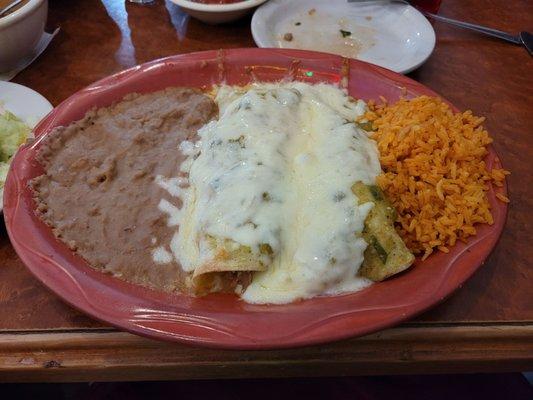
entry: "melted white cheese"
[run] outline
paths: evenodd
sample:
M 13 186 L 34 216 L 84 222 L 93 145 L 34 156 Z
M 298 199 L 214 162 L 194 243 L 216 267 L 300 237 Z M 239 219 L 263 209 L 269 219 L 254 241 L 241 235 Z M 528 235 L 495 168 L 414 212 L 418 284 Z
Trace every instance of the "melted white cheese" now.
M 191 271 L 199 265 L 210 260 L 211 253 L 203 241 L 207 234 L 215 237 L 231 239 L 236 242 L 249 247 L 259 256 L 259 245 L 268 243 L 275 253 L 280 251 L 280 231 L 279 214 L 286 191 L 284 184 L 288 163 L 284 150 L 292 134 L 299 129 L 298 120 L 294 117 L 300 107 L 299 95 L 296 91 L 274 87 L 270 89 L 262 88 L 249 91 L 228 104 L 224 102 L 227 97 L 236 95 L 224 88 L 217 98 L 222 112 L 218 121 L 214 121 L 199 130 L 200 142 L 195 147 L 200 154 L 191 153 L 191 144 L 186 143 L 180 147 L 194 161 L 190 163 L 189 178 L 190 188 L 184 198 L 184 218 L 180 226 L 178 247 L 175 251 L 184 270 Z
M 173 261 L 173 254 L 169 252 L 163 246 L 159 246 L 152 251 L 152 256 L 154 261 L 159 264 L 164 264 L 169 263 Z
M 159 210 L 167 214 L 169 217 L 167 221 L 167 224 L 169 227 L 176 226 L 180 223 L 182 214 L 180 209 L 179 209 L 168 201 L 164 199 L 161 199 L 158 205 Z
M 167 191 L 171 195 L 175 197 L 181 196 L 184 189 L 181 186 L 188 183 L 188 179 L 181 177 L 166 178 L 160 175 L 157 175 L 155 181 L 159 186 Z
M 278 84 L 256 84 L 245 91 L 241 88 L 223 87 L 219 90 L 216 100 L 220 108 L 220 118 L 199 130 L 200 141 L 196 143 L 184 142 L 180 148 L 189 158 L 181 167 L 189 176 L 189 188 L 176 191 L 184 201 L 178 233 L 172 240 L 171 251 L 186 271 L 192 271 L 212 256 L 204 242 L 207 235 L 228 239 L 249 247 L 260 258 L 260 245 L 267 244 L 273 249 L 274 259 L 267 271 L 255 274 L 252 282 L 241 296 L 245 301 L 255 303 L 285 303 L 322 294 L 330 294 L 357 290 L 371 283 L 357 276 L 366 245 L 360 234 L 372 203 L 359 205 L 350 187 L 356 182 L 373 183 L 380 170 L 376 145 L 352 122 L 366 110 L 364 102 L 354 102 L 342 90 L 330 85 L 320 84 L 315 86 L 299 82 Z M 166 204 L 160 208 L 170 212 Z

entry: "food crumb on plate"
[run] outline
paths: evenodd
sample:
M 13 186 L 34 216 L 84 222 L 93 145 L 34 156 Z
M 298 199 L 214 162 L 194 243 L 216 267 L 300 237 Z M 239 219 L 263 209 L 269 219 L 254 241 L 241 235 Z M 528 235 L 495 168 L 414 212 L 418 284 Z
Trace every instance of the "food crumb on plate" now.
M 339 31 L 341 34 L 343 38 L 345 38 L 351 36 L 352 33 L 351 32 L 346 30 L 340 29 Z
M 510 201 L 510 199 L 506 196 L 500 193 L 496 193 L 496 197 L 501 201 L 505 203 L 509 203 Z

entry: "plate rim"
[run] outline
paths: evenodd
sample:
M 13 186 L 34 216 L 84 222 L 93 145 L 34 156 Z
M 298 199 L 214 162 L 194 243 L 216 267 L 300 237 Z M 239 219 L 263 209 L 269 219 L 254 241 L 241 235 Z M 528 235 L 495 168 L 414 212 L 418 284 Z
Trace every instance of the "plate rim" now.
M 283 2 L 289 2 L 292 0 L 272 0 L 261 5 L 254 11 L 251 22 L 251 31 L 255 44 L 260 48 L 280 48 L 266 38 L 259 34 L 259 25 L 261 16 L 265 20 L 269 15 L 264 16 L 262 15 L 268 12 L 272 12 L 277 7 L 281 6 Z M 414 7 L 408 4 L 405 4 L 423 23 L 429 29 L 428 31 L 430 35 L 428 43 L 428 52 L 422 56 L 420 60 L 406 68 L 394 72 L 402 74 L 406 74 L 415 70 L 425 63 L 431 56 L 435 50 L 436 42 L 436 34 L 432 25 L 420 11 Z M 386 67 L 367 61 L 356 59 L 360 61 L 386 68 Z M 305 50 L 308 51 L 316 51 L 314 50 Z
M 226 340 L 214 340 L 203 337 L 175 337 L 166 332 L 153 331 L 140 326 L 100 315 L 97 311 L 70 294 L 65 294 L 64 289 L 55 287 L 56 283 L 50 281 L 50 277 L 41 269 L 32 264 L 18 240 L 15 221 L 12 217 L 17 210 L 21 192 L 15 183 L 16 173 L 10 171 L 6 185 L 12 195 L 16 196 L 17 202 L 6 207 L 5 220 L 8 233 L 12 243 L 19 256 L 33 275 L 66 302 L 92 317 L 111 325 L 143 336 L 165 340 L 214 348 L 237 349 L 267 349 L 297 347 L 334 341 L 362 335 L 377 331 L 418 315 L 447 298 L 478 270 L 495 248 L 504 228 L 508 209 L 507 204 L 500 209 L 498 224 L 490 234 L 489 248 L 468 272 L 462 275 L 456 285 L 443 291 L 444 295 L 425 297 L 423 305 L 407 313 L 391 317 L 379 323 L 370 324 L 365 327 L 353 327 L 340 332 L 310 336 L 286 337 L 262 341 L 256 338 L 245 338 L 234 336 Z M 60 112 L 82 93 L 100 88 L 107 84 L 112 86 L 158 65 L 164 66 L 166 62 L 178 62 L 190 59 L 199 61 L 216 57 L 218 53 L 215 49 L 203 52 L 186 54 L 159 59 L 122 71 L 102 79 L 77 92 L 65 100 L 35 128 L 50 131 L 50 127 L 53 123 L 55 114 Z M 339 60 L 344 58 L 337 55 L 302 50 L 245 48 L 241 49 L 224 50 L 229 54 L 237 55 L 241 51 L 256 53 L 260 55 L 267 53 L 275 53 L 280 56 L 294 59 L 319 57 Z M 400 84 L 422 90 L 427 94 L 431 94 L 443 98 L 427 87 L 411 79 L 384 68 L 357 60 L 349 61 L 371 70 L 382 78 Z M 22 152 L 17 155 L 11 166 L 21 163 L 20 156 Z M 497 163 L 500 163 L 497 153 L 491 148 Z M 350 320 L 350 314 L 342 315 L 343 320 Z M 507 193 L 506 181 L 501 192 Z M 328 321 L 321 321 L 321 323 L 328 325 Z M 474 241 L 470 246 L 475 245 L 478 241 Z M 102 272 L 93 271 L 103 276 Z M 486 240 L 482 236 L 479 241 Z

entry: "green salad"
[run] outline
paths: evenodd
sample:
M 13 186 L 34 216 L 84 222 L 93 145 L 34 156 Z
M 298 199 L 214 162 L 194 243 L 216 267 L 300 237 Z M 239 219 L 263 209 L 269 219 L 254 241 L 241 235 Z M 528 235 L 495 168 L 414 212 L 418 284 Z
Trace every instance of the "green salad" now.
M 0 191 L 3 190 L 9 167 L 10 162 L 20 145 L 25 142 L 31 130 L 24 122 L 9 111 L 4 111 L 0 104 Z

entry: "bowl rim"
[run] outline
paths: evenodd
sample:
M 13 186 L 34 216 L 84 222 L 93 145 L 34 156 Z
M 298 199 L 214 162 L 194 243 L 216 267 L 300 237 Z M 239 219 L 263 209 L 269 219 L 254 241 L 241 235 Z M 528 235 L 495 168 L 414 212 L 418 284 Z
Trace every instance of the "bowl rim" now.
M 47 0 L 30 0 L 20 8 L 11 13 L 10 13 L 5 16 L 0 18 L 0 29 L 5 28 L 23 19 L 43 3 Z
M 170 0 L 175 4 L 184 8 L 196 11 L 217 13 L 222 12 L 226 12 L 242 10 L 255 7 L 260 5 L 268 0 L 242 0 L 235 3 L 225 4 L 206 4 L 188 0 Z

